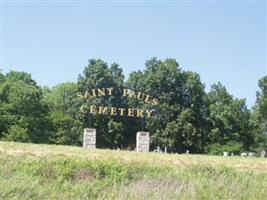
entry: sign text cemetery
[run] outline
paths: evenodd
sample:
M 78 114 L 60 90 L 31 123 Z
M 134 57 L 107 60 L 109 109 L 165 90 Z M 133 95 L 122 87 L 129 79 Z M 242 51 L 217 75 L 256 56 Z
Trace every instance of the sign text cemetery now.
M 86 92 L 81 92 L 77 93 L 78 99 L 84 101 L 80 108 L 81 113 L 90 115 L 93 114 L 105 115 L 114 116 L 121 116 L 134 117 L 143 119 L 152 117 L 156 114 L 155 109 L 147 109 L 159 105 L 159 99 L 152 97 L 152 96 L 142 92 L 132 90 L 127 88 L 123 88 L 121 93 L 116 93 L 113 87 L 107 88 L 100 88 L 88 90 L 84 91 Z M 127 98 L 134 100 L 138 102 L 142 102 L 142 105 L 150 105 L 145 107 L 126 107 L 112 106 L 96 105 L 93 103 L 95 98 L 99 97 L 105 98 L 114 97 L 121 100 Z M 138 132 L 136 138 L 136 150 L 140 152 L 145 152 L 149 151 L 149 132 Z M 96 144 L 96 129 L 92 129 L 84 128 L 84 141 L 83 146 L 90 148 L 95 148 Z
M 110 107 L 105 106 L 87 105 L 83 105 L 80 107 L 80 111 L 85 114 L 87 113 L 92 114 L 101 114 L 115 116 L 121 116 L 136 117 L 140 118 L 147 117 L 147 118 L 152 117 L 155 113 L 155 111 L 153 110 L 138 108 L 132 108 Z M 140 92 L 133 91 L 129 89 L 125 88 L 122 93 L 120 97 L 121 98 L 125 97 L 135 99 L 135 100 L 142 101 L 147 104 L 154 105 L 154 106 L 159 104 L 159 100 L 156 98 L 154 98 L 147 94 Z M 113 94 L 114 89 L 112 88 L 99 88 L 97 89 L 93 89 L 89 91 L 88 90 L 83 93 L 79 93 L 78 92 L 77 97 L 82 100 L 87 101 L 95 97 L 105 97 L 114 96 L 114 92 Z

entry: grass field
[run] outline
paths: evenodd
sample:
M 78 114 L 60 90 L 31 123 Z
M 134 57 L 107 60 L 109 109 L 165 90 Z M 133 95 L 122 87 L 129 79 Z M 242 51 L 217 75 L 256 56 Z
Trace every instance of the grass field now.
M 122 151 L 100 150 L 93 150 L 67 146 L 43 145 L 7 142 L 0 142 L 1 157 L 0 162 L 1 177 L 0 182 L 0 199 L 66 199 L 139 199 L 183 199 L 189 200 L 200 199 L 254 200 L 267 200 L 267 159 L 259 158 L 227 157 L 196 155 L 162 154 L 152 153 L 142 153 Z

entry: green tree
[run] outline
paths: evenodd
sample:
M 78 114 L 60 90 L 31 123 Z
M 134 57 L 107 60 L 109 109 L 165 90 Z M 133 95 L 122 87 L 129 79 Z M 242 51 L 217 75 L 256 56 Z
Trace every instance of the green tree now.
M 4 116 L 6 112 L 4 108 L 4 97 L 2 91 L 1 93 L 2 89 L 5 79 L 5 75 L 0 72 L 0 139 L 2 136 L 3 132 L 7 129 L 6 124 L 6 120 Z
M 49 126 L 49 120 L 47 119 L 48 109 L 46 105 L 42 101 L 42 92 L 39 86 L 37 86 L 36 82 L 32 79 L 30 75 L 24 72 L 18 72 L 12 71 L 7 73 L 4 80 L 0 85 L 1 109 L 2 116 L 1 135 L 4 139 L 13 140 L 18 140 L 19 136 L 17 135 L 22 135 L 22 141 L 28 141 L 32 142 L 41 143 L 48 142 L 49 132 L 47 129 Z M 19 133 L 13 133 L 16 129 Z
M 81 145 L 84 127 L 92 127 L 97 129 L 97 148 L 134 148 L 136 132 L 144 129 L 150 132 L 153 149 L 157 146 L 167 147 L 169 151 L 178 152 L 184 152 L 188 150 L 193 153 L 200 153 L 207 152 L 213 154 L 221 154 L 224 150 L 236 153 L 243 151 L 260 150 L 267 149 L 267 75 L 258 81 L 260 90 L 257 94 L 257 101 L 251 112 L 247 107 L 244 99 L 238 99 L 229 94 L 225 87 L 220 83 L 212 85 L 210 92 L 205 94 L 205 86 L 201 81 L 199 74 L 189 71 L 182 70 L 175 59 L 160 60 L 156 58 L 152 58 L 145 63 L 145 70 L 131 72 L 128 79 L 125 83 L 122 69 L 116 63 L 109 65 L 102 60 L 91 59 L 78 79 L 78 83 L 63 83 L 51 88 L 45 87 L 41 89 L 28 73 L 12 71 L 4 75 L 0 71 L 0 138 L 6 140 L 41 143 L 46 143 L 50 142 L 58 144 Z M 85 104 L 99 106 L 113 106 L 126 108 L 131 107 L 154 110 L 157 114 L 153 117 L 146 119 L 103 115 L 83 114 L 79 112 L 80 106 Z M 120 98 L 125 87 L 148 94 L 153 97 L 159 99 L 159 105 L 154 105 L 130 98 Z M 94 97 L 84 100 L 77 99 L 77 93 L 87 90 L 112 87 L 114 96 Z
M 250 121 L 251 114 L 245 103 L 245 99 L 236 99 L 231 95 L 227 91 L 225 87 L 220 83 L 212 85 L 211 90 L 208 94 L 209 106 L 209 119 L 211 123 L 209 133 L 209 143 L 211 144 L 228 145 L 228 143 L 235 142 L 240 144 L 240 150 L 250 150 L 254 143 L 253 130 Z
M 203 150 L 205 143 L 204 133 L 203 128 L 205 124 L 205 105 L 204 101 L 205 97 L 204 85 L 200 82 L 200 77 L 196 72 L 182 71 L 175 59 L 167 59 L 163 61 L 153 58 L 146 62 L 146 70 L 131 73 L 127 82 L 128 87 L 145 92 L 160 99 L 160 105 L 149 107 L 156 110 L 157 114 L 154 118 L 147 120 L 147 126 L 152 136 L 152 147 L 161 146 L 167 146 L 169 150 L 176 152 L 183 152 L 188 149 L 192 152 L 200 152 Z
M 123 101 L 118 98 L 122 92 L 122 89 L 124 85 L 124 76 L 122 70 L 117 63 L 112 64 L 109 68 L 108 64 L 101 60 L 91 59 L 89 62 L 88 66 L 84 68 L 83 74 L 79 75 L 78 79 L 79 91 L 84 92 L 88 90 L 99 88 L 105 88 L 110 87 L 115 88 L 113 92 L 115 95 L 110 97 L 100 98 L 96 97 L 81 103 L 88 105 L 105 106 L 125 106 Z M 126 125 L 125 120 L 117 117 L 103 116 L 96 115 L 90 114 L 85 114 L 83 117 L 83 121 L 84 127 L 93 127 L 97 129 L 97 147 L 114 148 L 123 146 L 127 143 L 122 139 L 127 137 L 125 135 L 130 133 L 121 131 L 124 130 Z M 121 144 L 120 144 L 116 141 L 121 141 Z
M 260 89 L 261 90 L 257 92 L 257 98 L 255 106 L 253 108 L 253 114 L 251 118 L 251 123 L 253 124 L 255 136 L 256 143 L 255 145 L 255 149 L 262 150 L 267 150 L 267 76 L 265 76 L 261 79 L 260 79 L 258 84 Z
M 52 123 L 52 134 L 50 135 L 50 139 L 53 143 L 60 144 L 77 145 L 81 145 L 82 141 L 82 137 L 83 129 L 81 116 L 82 117 L 79 113 L 76 97 L 78 90 L 78 85 L 75 83 L 63 83 L 56 86 L 51 89 L 47 88 L 48 87 L 43 88 L 44 98 L 45 103 L 49 106 L 50 111 L 49 118 Z
M 261 120 L 263 124 L 263 131 L 267 131 L 267 76 L 266 76 L 261 79 L 260 79 L 258 84 L 261 91 L 257 92 L 257 97 L 256 108 L 262 117 L 262 120 Z

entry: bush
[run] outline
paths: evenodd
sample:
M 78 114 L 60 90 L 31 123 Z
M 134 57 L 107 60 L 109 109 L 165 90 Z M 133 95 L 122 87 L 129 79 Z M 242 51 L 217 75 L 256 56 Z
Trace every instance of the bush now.
M 16 125 L 12 125 L 14 126 L 11 126 L 8 130 L 6 134 L 4 134 L 4 140 L 12 141 L 29 142 L 30 142 L 30 138 L 28 132 L 29 131 L 25 128 L 20 127 Z
M 208 154 L 215 155 L 221 155 L 224 153 L 222 152 L 227 152 L 236 154 L 240 154 L 243 150 L 243 148 L 241 144 L 236 142 L 228 142 L 228 143 L 224 145 L 216 144 L 218 143 L 214 144 L 208 146 L 207 149 Z

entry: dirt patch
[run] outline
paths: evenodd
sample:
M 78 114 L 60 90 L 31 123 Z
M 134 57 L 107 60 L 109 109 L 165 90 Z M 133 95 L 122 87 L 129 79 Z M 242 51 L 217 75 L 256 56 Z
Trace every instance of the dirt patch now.
M 92 171 L 89 169 L 87 168 L 83 168 L 73 173 L 72 178 L 74 182 L 89 181 L 93 179 L 94 179 L 94 175 Z

